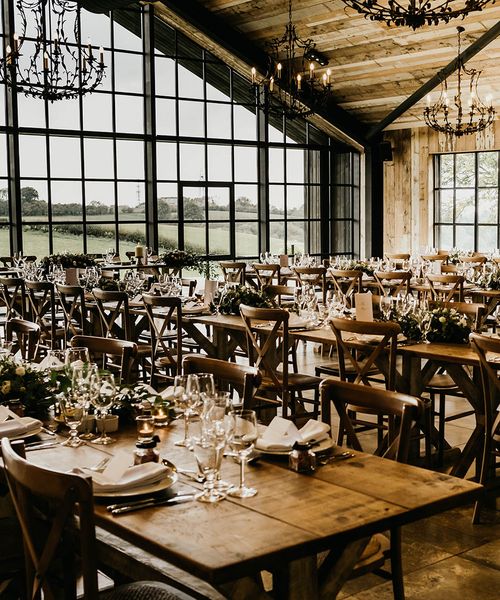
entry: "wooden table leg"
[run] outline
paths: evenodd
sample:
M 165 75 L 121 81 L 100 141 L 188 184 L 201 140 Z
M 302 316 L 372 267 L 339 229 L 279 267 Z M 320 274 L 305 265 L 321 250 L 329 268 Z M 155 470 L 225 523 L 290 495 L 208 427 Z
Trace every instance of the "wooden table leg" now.
M 317 564 L 317 557 L 315 555 L 293 561 L 273 572 L 273 587 L 274 597 L 285 600 L 316 600 L 319 598 L 318 589 Z

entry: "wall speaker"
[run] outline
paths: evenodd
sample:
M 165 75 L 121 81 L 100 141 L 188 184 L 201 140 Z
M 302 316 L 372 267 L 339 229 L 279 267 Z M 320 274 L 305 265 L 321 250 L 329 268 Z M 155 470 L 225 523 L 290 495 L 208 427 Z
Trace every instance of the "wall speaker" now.
M 391 143 L 387 141 L 384 141 L 380 143 L 379 148 L 380 159 L 383 161 L 392 161 L 393 159 L 393 155 Z

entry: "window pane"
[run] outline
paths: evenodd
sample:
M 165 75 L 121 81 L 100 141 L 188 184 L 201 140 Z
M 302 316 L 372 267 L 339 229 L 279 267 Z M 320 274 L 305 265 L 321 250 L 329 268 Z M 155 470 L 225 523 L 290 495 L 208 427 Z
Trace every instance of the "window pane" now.
M 453 199 L 454 195 L 453 190 L 441 190 L 438 194 L 436 219 L 438 222 L 449 223 L 453 223 Z
M 295 245 L 295 251 L 302 248 L 309 252 L 309 249 L 305 247 L 306 223 L 302 221 L 296 222 L 290 220 L 287 224 L 287 248 L 285 248 L 285 253 L 291 252 L 291 246 Z
M 284 190 L 284 186 L 271 185 L 269 188 L 269 209 L 270 219 L 282 219 L 285 212 Z
M 455 231 L 455 235 L 456 239 L 455 243 L 460 249 L 469 250 L 474 250 L 474 226 L 457 226 Z
M 72 177 L 80 179 L 81 175 L 80 140 L 75 138 L 54 137 L 50 139 L 51 167 L 51 176 L 57 178 L 68 178 Z
M 471 153 L 466 154 L 456 154 L 456 162 L 455 185 L 459 187 L 469 187 L 475 185 L 475 154 Z
M 179 133 L 181 136 L 194 137 L 204 137 L 204 106 L 202 102 L 179 101 Z
M 144 179 L 144 146 L 143 142 L 137 141 L 131 141 L 120 140 L 116 141 L 117 151 L 118 177 L 125 179 Z
M 144 133 L 144 102 L 142 97 L 130 96 L 115 96 L 116 118 L 116 128 L 118 132 L 137 133 Z
M 189 221 L 196 221 L 205 220 L 206 216 L 205 201 L 205 189 L 195 188 L 184 188 L 183 193 L 183 208 L 184 220 Z
M 439 156 L 440 165 L 439 174 L 440 178 L 439 183 L 440 187 L 453 187 L 454 175 L 453 154 L 443 155 Z
M 46 181 L 26 180 L 21 180 L 21 205 L 23 220 L 24 222 L 35 221 L 41 221 L 46 222 L 48 218 L 48 190 Z
M 203 82 L 202 78 L 203 70 L 202 63 L 197 61 L 183 60 L 178 63 L 178 75 L 179 97 L 198 99 L 203 99 Z
M 258 257 L 259 251 L 258 222 L 247 223 L 235 223 L 235 232 L 236 254 L 237 257 Z
M 174 224 L 159 224 L 159 247 L 163 250 L 174 249 L 178 247 L 178 226 L 175 222 Z
M 44 137 L 38 136 L 26 136 L 20 135 L 19 138 L 20 169 L 22 177 L 47 177 L 46 156 L 46 141 Z
M 84 126 L 85 130 L 92 131 L 107 132 L 112 130 L 112 94 L 93 93 L 84 97 L 83 102 Z
M 439 248 L 451 248 L 454 246 L 453 237 L 453 226 L 441 226 L 436 228 L 436 243 Z
M 232 181 L 231 156 L 231 146 L 208 146 L 208 160 L 209 174 L 208 179 L 211 181 Z
M 285 229 L 283 221 L 270 223 L 270 251 L 273 253 L 280 254 L 285 253 L 285 245 L 284 241 L 285 237 Z M 295 249 L 298 250 L 298 248 Z
M 478 190 L 478 223 L 498 223 L 498 188 L 494 189 L 483 189 Z
M 257 119 L 255 113 L 243 106 L 234 105 L 233 109 L 234 111 L 234 136 L 236 140 L 246 140 L 255 141 L 257 138 Z
M 178 220 L 178 203 L 177 184 L 158 184 L 157 192 L 158 200 L 158 220 Z
M 86 227 L 87 237 L 87 253 L 106 253 L 111 248 L 116 249 L 115 230 L 115 226 L 111 224 L 109 225 L 90 225 Z M 124 252 L 122 258 L 125 259 Z
M 306 188 L 302 186 L 287 186 L 287 214 L 288 218 L 304 218 L 304 207 L 306 195 Z
M 257 182 L 257 149 L 252 147 L 240 147 L 236 146 L 234 149 L 235 173 L 235 181 L 248 182 Z
M 235 213 L 236 219 L 257 219 L 258 213 L 258 187 L 249 185 L 235 185 Z
M 305 155 L 304 150 L 292 150 L 288 149 L 286 155 L 287 162 L 286 167 L 286 172 L 287 182 L 292 183 L 304 183 Z
M 70 221 L 81 222 L 83 217 L 82 204 L 82 195 L 81 182 L 77 181 L 51 181 L 51 192 L 52 214 L 53 220 L 58 221 Z
M 7 176 L 7 156 L 6 137 L 4 134 L 0 134 L 0 176 Z
M 145 221 L 145 206 L 144 202 L 145 194 L 145 188 L 143 183 L 118 182 L 118 216 L 121 221 Z
M 156 102 L 156 117 L 157 133 L 160 135 L 176 135 L 176 105 L 175 100 L 157 99 Z
M 129 54 L 118 52 L 114 52 L 114 64 L 115 90 L 119 92 L 136 93 L 143 93 L 143 74 L 142 55 Z
M 350 221 L 334 221 L 332 225 L 332 248 L 333 252 L 342 254 L 351 252 L 352 244 L 352 227 Z
M 220 63 L 205 62 L 205 72 L 207 84 L 207 99 L 209 100 L 230 101 L 230 69 L 226 66 Z
M 11 256 L 10 243 L 10 226 L 0 226 L 0 252 L 2 256 Z
M 474 223 L 474 214 L 475 210 L 474 203 L 474 190 L 463 189 L 465 190 L 456 189 L 456 223 Z
M 166 143 L 158 142 L 156 147 L 157 149 L 157 173 L 158 179 L 177 180 L 177 145 L 173 143 Z
M 112 140 L 92 138 L 88 138 L 84 140 L 85 163 L 85 176 L 88 178 L 93 178 L 114 179 L 113 149 L 113 144 Z
M 208 204 L 209 220 L 229 220 L 230 192 L 228 188 L 216 188 L 210 187 L 208 190 Z
M 497 235 L 497 227 L 489 226 L 482 226 L 478 228 L 478 246 L 477 250 L 480 252 L 490 252 L 497 248 L 498 244 Z
M 125 256 L 125 252 L 130 251 L 134 251 L 138 242 L 144 245 L 146 242 L 145 225 L 138 223 L 128 223 L 119 225 L 119 241 L 120 255 Z
M 478 186 L 498 186 L 498 152 L 484 152 L 478 154 Z
M 87 221 L 114 221 L 115 217 L 115 195 L 113 182 L 86 182 L 85 186 L 86 202 L 86 215 Z
M 51 128 L 58 129 L 65 129 L 80 130 L 80 118 L 79 103 L 78 99 L 72 99 L 59 102 L 49 103 L 49 124 Z
M 194 181 L 203 181 L 205 178 L 205 149 L 203 145 L 187 144 L 181 144 L 180 147 L 181 175 L 181 180 Z
M 136 26 L 136 30 L 132 32 L 114 20 L 114 42 L 115 48 L 119 48 L 124 50 L 137 51 L 141 51 L 142 49 L 140 13 L 136 11 L 137 18 L 135 22 Z M 116 11 L 116 18 L 119 18 L 120 13 L 125 14 L 127 13 L 124 11 Z
M 173 59 L 156 57 L 155 61 L 156 75 L 155 83 L 156 87 L 156 95 L 175 96 L 175 63 Z
M 280 183 L 284 181 L 284 162 L 283 149 L 271 148 L 269 150 L 269 180 L 272 182 L 276 182 Z
M 18 109 L 19 127 L 38 127 L 45 128 L 45 107 L 44 102 L 39 99 L 24 96 L 24 94 L 17 94 L 18 104 Z
M 207 136 L 210 138 L 231 138 L 231 105 L 207 103 Z
M 62 253 L 64 252 L 79 253 L 83 252 L 83 225 L 76 223 L 69 225 L 53 225 L 53 249 L 54 253 Z
M 209 253 L 217 255 L 230 255 L 230 233 L 229 229 L 230 227 L 229 223 L 210 223 L 209 228 Z
M 36 255 L 40 259 L 49 255 L 49 236 L 48 234 L 49 230 L 47 225 L 23 225 L 23 247 L 26 251 L 28 248 L 31 255 Z

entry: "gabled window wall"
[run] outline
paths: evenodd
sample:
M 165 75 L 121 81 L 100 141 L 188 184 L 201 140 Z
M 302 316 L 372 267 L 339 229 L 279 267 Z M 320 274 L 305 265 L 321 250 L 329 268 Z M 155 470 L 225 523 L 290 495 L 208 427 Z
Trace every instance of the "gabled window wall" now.
M 140 242 L 159 249 L 186 248 L 214 258 L 256 258 L 262 250 L 277 253 L 305 251 L 318 255 L 357 254 L 359 234 L 359 155 L 333 141 L 303 119 L 288 121 L 278 117 L 269 118 L 256 110 L 248 82 L 208 52 L 154 17 L 152 7 L 117 11 L 104 16 L 82 11 L 82 38 L 104 46 L 108 74 L 99 90 L 81 99 L 49 103 L 12 94 L 19 118 L 0 107 L 0 253 L 4 255 L 19 250 L 41 257 L 54 251 L 103 252 L 112 246 L 122 254 Z M 6 132 L 19 141 L 19 155 L 6 156 Z M 7 186 L 9 175 L 17 185 L 17 200 Z M 0 86 L 0 104 L 10 91 Z M 19 226 L 9 211 L 17 211 Z M 15 224 L 2 227 L 1 222 Z

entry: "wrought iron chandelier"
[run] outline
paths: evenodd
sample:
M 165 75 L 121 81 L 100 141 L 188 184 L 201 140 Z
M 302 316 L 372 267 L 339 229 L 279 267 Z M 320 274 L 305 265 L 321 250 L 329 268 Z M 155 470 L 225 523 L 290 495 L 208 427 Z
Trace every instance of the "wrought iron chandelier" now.
M 15 0 L 15 13 L 13 21 L 21 28 L 7 41 L 4 50 L 4 58 L 0 59 L 0 81 L 13 87 L 26 95 L 51 101 L 75 98 L 91 92 L 100 84 L 105 74 L 104 51 L 102 47 L 98 49 L 92 46 L 90 40 L 82 45 L 81 38 L 80 6 L 74 1 L 66 0 Z
M 258 80 L 256 68 L 252 68 L 251 77 L 257 103 L 259 107 L 267 112 L 280 114 L 284 113 L 287 118 L 291 119 L 308 116 L 317 111 L 319 107 L 325 104 L 331 93 L 332 85 L 330 68 L 320 75 L 316 74 L 315 61 L 322 67 L 328 65 L 328 60 L 316 50 L 316 44 L 310 39 L 302 39 L 297 35 L 296 28 L 292 20 L 292 0 L 288 2 L 288 22 L 282 37 L 274 39 L 267 43 L 266 47 L 269 57 L 269 64 L 266 76 Z M 262 87 L 266 91 L 262 95 Z
M 389 25 L 406 26 L 416 29 L 424 25 L 436 25 L 440 23 L 448 23 L 452 18 L 464 17 L 471 12 L 481 10 L 487 4 L 492 3 L 496 0 L 464 0 L 464 2 L 457 2 L 453 0 L 410 0 L 403 2 L 396 0 L 385 2 L 378 0 L 342 0 L 346 5 L 371 20 L 385 22 Z
M 453 149 L 453 138 L 476 133 L 482 132 L 493 123 L 495 116 L 495 111 L 492 104 L 491 98 L 487 97 L 484 104 L 480 98 L 478 92 L 478 83 L 481 71 L 466 68 L 461 57 L 461 38 L 464 28 L 459 26 L 457 30 L 458 34 L 457 79 L 456 93 L 450 98 L 448 91 L 448 77 L 442 81 L 440 94 L 437 101 L 432 105 L 430 94 L 427 98 L 427 106 L 424 111 L 424 118 L 427 125 L 431 128 L 445 135 L 448 145 Z M 465 79 L 469 78 L 467 85 Z

